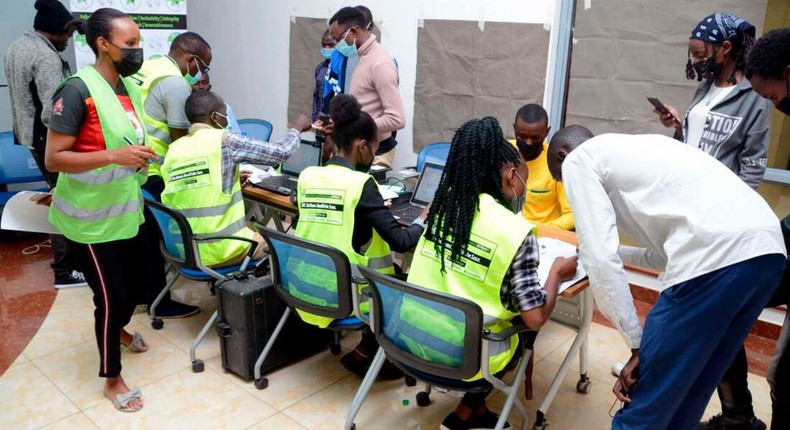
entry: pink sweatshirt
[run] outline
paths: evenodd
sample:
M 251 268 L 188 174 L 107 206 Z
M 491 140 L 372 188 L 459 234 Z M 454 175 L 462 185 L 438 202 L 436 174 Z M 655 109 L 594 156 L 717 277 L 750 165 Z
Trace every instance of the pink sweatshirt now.
M 351 78 L 349 93 L 356 97 L 364 112 L 368 113 L 375 121 L 378 127 L 380 141 L 389 138 L 393 131 L 405 128 L 405 116 L 399 91 L 398 74 L 393 58 L 380 43 L 376 41 L 375 35 L 371 35 L 369 40 L 358 49 L 359 57 L 358 62 Z

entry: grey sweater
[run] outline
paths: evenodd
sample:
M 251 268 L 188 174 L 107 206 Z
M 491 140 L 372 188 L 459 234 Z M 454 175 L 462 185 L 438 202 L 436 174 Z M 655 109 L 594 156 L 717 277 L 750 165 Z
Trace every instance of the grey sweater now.
M 43 150 L 45 146 L 46 130 L 52 110 L 52 96 L 59 83 L 71 75 L 69 64 L 60 55 L 51 42 L 42 35 L 34 31 L 27 31 L 8 47 L 5 57 L 5 70 L 10 94 L 14 133 L 19 144 Z
M 707 117 L 699 148 L 721 162 L 740 177 L 745 183 L 755 190 L 763 179 L 767 163 L 767 153 L 770 139 L 771 103 L 753 91 L 750 82 L 744 78 L 725 98 L 712 107 Z M 710 88 L 713 82 L 703 81 L 698 86 L 689 107 L 689 111 L 702 100 Z M 688 134 L 688 110 L 685 116 L 683 127 L 684 137 Z M 675 135 L 678 140 L 686 140 L 679 136 Z

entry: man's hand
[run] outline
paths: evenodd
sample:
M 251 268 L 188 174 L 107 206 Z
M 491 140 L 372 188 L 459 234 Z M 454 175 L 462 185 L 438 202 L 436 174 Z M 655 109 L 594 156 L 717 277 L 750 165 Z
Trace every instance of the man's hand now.
M 334 123 L 331 122 L 325 123 L 322 122 L 322 127 L 321 132 L 326 136 L 331 136 L 333 133 L 334 127 Z
M 147 166 L 149 160 L 156 160 L 157 157 L 153 149 L 149 147 L 140 145 L 129 145 L 121 148 L 108 151 L 111 164 L 115 164 L 126 167 L 130 167 L 139 169 Z
M 562 282 L 570 279 L 574 277 L 576 273 L 578 260 L 578 256 L 568 258 L 562 257 L 557 257 L 554 261 L 550 269 L 550 273 L 554 273 L 557 278 Z
M 301 132 L 307 131 L 311 129 L 311 119 L 304 114 L 300 114 L 296 119 L 292 121 L 289 127 L 297 130 Z
M 621 371 L 620 375 L 614 384 L 613 391 L 618 400 L 624 403 L 631 403 L 630 393 L 632 390 L 638 379 L 638 367 L 639 361 L 638 350 L 632 350 L 632 356 Z
M 253 172 L 249 170 L 243 169 L 241 170 L 240 171 L 240 176 L 241 186 L 242 188 L 247 186 L 248 184 L 249 186 L 249 179 Z

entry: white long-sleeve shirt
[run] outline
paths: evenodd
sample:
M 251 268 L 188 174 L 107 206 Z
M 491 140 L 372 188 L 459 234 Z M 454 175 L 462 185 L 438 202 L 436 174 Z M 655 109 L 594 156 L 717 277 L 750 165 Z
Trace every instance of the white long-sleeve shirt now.
M 763 198 L 717 160 L 705 153 L 668 137 L 657 135 L 604 134 L 590 139 L 569 154 L 562 167 L 563 182 L 575 217 L 581 260 L 588 275 L 598 307 L 618 329 L 630 348 L 639 348 L 641 339 L 641 329 L 622 262 L 664 270 L 663 283 L 666 288 L 733 264 L 766 254 L 786 254 L 779 221 Z M 643 247 L 619 247 L 618 229 Z

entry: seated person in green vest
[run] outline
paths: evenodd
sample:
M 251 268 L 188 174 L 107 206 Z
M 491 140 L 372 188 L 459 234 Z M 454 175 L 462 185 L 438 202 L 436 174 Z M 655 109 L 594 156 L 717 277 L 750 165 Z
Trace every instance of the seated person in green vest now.
M 161 169 L 165 186 L 162 196 L 162 203 L 185 214 L 195 234 L 234 236 L 255 240 L 259 244 L 253 259 L 260 259 L 264 256 L 263 238 L 247 226 L 241 189 L 239 163 L 255 163 L 278 164 L 283 162 L 298 148 L 301 132 L 310 128 L 310 119 L 305 115 L 299 116 L 281 142 L 271 143 L 253 139 L 226 130 L 227 124 L 226 106 L 221 97 L 211 91 L 199 91 L 191 94 L 186 100 L 185 111 L 191 124 L 190 133 L 171 144 Z M 250 245 L 247 241 L 222 240 L 215 242 L 201 243 L 199 247 L 201 262 L 207 266 L 220 267 L 241 263 Z
M 203 73 L 201 79 L 195 84 L 191 86 L 193 91 L 211 91 L 212 87 L 209 73 Z M 229 125 L 228 130 L 232 131 L 241 132 L 241 129 L 237 120 L 234 112 L 230 105 L 226 102 L 226 106 L 228 117 L 228 123 Z
M 427 214 L 427 210 L 408 228 L 401 227 L 384 203 L 376 182 L 367 172 L 372 164 L 378 145 L 378 128 L 370 115 L 362 111 L 360 105 L 352 95 L 337 95 L 330 102 L 331 137 L 338 153 L 322 167 L 307 167 L 299 177 L 297 188 L 298 221 L 295 232 L 296 236 L 335 247 L 347 255 L 352 265 L 363 265 L 386 274 L 395 274 L 395 268 L 392 261 L 391 251 L 403 253 L 415 247 L 423 231 L 423 222 Z M 359 344 L 353 351 L 342 358 L 341 362 L 346 369 L 362 377 L 369 367 L 378 346 L 372 333 L 366 329 Z M 301 312 L 302 320 L 320 327 L 327 327 L 332 320 Z M 381 370 L 380 379 L 396 379 L 403 376 L 390 363 Z
M 495 323 L 490 327 L 494 333 L 510 326 L 509 321 L 519 317 L 531 329 L 539 329 L 547 320 L 554 309 L 560 283 L 575 274 L 577 257 L 556 259 L 551 266 L 549 277 L 542 287 L 538 276 L 539 250 L 535 235 L 535 227 L 518 215 L 526 192 L 527 168 L 517 151 L 506 141 L 496 118 L 489 117 L 469 121 L 460 127 L 453 138 L 444 172 L 427 219 L 425 233 L 416 248 L 408 281 L 417 285 L 471 300 L 478 304 L 486 315 L 494 318 Z M 498 417 L 487 409 L 485 400 L 489 392 L 465 394 L 455 411 L 446 417 L 440 428 L 445 430 L 494 428 Z M 400 320 L 426 334 L 425 338 L 414 342 L 413 353 L 426 359 L 436 360 L 425 354 L 441 350 L 425 343 L 435 339 L 437 345 L 457 342 L 452 338 L 463 340 L 463 330 L 455 334 L 445 328 L 455 323 L 443 314 L 429 314 L 426 320 Z M 500 345 L 492 345 L 492 351 L 502 351 L 490 357 L 490 370 L 492 374 L 504 373 L 516 360 L 518 339 L 514 337 Z M 487 267 L 474 261 L 490 261 Z M 449 365 L 455 357 L 445 356 Z M 473 380 L 483 378 L 479 372 Z M 414 314 L 404 312 L 406 304 L 400 315 Z M 481 258 L 466 258 L 471 254 Z
M 566 197 L 562 183 L 555 181 L 549 173 L 546 158 L 548 144 L 546 138 L 550 130 L 547 113 L 542 107 L 536 104 L 528 104 L 523 106 L 517 111 L 514 123 L 515 139 L 509 141 L 515 146 L 526 163 L 529 174 L 527 181 L 527 192 L 521 215 L 530 223 L 555 227 L 565 230 L 572 230 L 574 226 L 574 217 Z
M 149 137 L 147 144 L 153 148 L 159 157 L 165 157 L 170 143 L 187 134 L 190 125 L 184 109 L 186 99 L 192 92 L 192 86 L 199 82 L 203 74 L 208 72 L 212 57 L 211 47 L 201 36 L 193 32 L 185 32 L 174 38 L 167 55 L 155 55 L 146 60 L 140 70 L 131 77 L 141 86 L 145 111 L 144 122 Z M 144 187 L 158 201 L 164 187 L 158 164 L 152 164 L 149 169 L 149 178 Z

